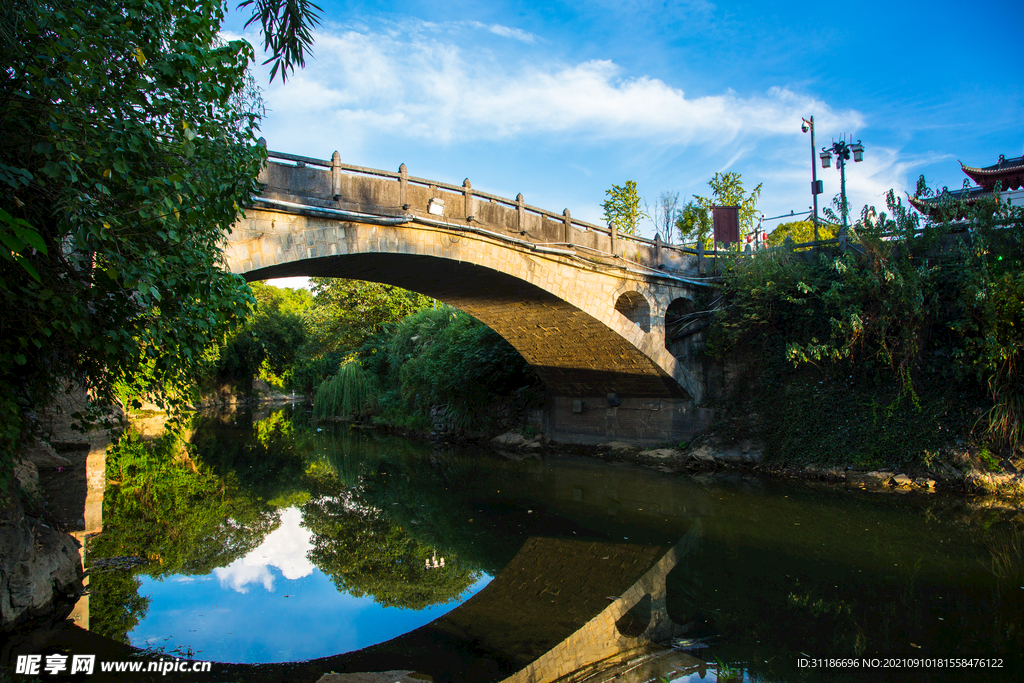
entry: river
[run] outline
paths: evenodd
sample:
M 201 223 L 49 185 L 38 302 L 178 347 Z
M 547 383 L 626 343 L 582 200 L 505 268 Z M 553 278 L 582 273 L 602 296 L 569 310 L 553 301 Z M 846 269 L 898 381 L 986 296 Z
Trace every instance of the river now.
M 503 681 L 532 665 L 534 680 L 554 680 L 575 668 L 575 680 L 676 681 L 1021 680 L 1024 637 L 1024 517 L 1014 509 L 978 506 L 961 497 L 937 493 L 880 493 L 759 478 L 728 470 L 681 474 L 556 452 L 527 457 L 480 449 L 441 447 L 349 426 L 313 424 L 304 405 L 269 412 L 199 417 L 186 445 L 127 440 L 108 455 L 102 533 L 86 541 L 86 565 L 91 567 L 87 623 L 91 633 L 145 650 L 144 656 L 210 659 L 233 677 L 314 680 L 325 671 L 398 669 L 422 672 L 436 681 Z M 570 652 L 573 664 L 551 663 Z

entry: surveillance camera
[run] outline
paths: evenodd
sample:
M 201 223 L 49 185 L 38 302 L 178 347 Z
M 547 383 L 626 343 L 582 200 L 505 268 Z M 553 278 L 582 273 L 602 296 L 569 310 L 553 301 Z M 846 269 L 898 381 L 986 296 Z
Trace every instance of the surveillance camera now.
M 805 123 L 801 125 L 801 128 L 802 132 L 807 133 L 809 129 L 806 123 Z

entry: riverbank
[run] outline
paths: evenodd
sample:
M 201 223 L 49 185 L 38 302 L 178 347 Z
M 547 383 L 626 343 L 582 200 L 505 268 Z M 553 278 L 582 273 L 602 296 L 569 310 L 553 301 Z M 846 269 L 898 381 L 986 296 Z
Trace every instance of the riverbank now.
M 526 436 L 514 430 L 490 440 L 489 445 L 507 457 L 520 458 L 555 450 L 594 457 L 610 462 L 628 462 L 667 472 L 734 471 L 762 476 L 817 482 L 838 487 L 853 488 L 882 492 L 927 494 L 945 491 L 967 496 L 982 505 L 1009 507 L 1024 510 L 1024 473 L 1003 471 L 997 472 L 984 471 L 978 447 L 956 446 L 934 453 L 929 465 L 882 466 L 868 469 L 849 463 L 829 466 L 813 463 L 796 465 L 770 462 L 765 456 L 764 443 L 754 438 L 728 438 L 715 429 L 682 446 L 666 444 L 655 449 L 619 441 L 610 441 L 595 447 L 556 443 L 539 434 Z

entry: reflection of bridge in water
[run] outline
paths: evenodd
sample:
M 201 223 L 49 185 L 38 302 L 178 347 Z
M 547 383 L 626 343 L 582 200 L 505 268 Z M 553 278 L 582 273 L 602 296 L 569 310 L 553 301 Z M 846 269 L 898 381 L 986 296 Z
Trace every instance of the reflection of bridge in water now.
M 638 485 L 624 485 L 593 460 L 565 457 L 546 461 L 500 461 L 493 484 L 503 491 L 496 494 L 485 484 L 480 490 L 481 500 L 499 497 L 501 506 L 535 510 L 537 518 L 546 506 L 558 518 L 595 520 L 592 530 L 577 526 L 578 533 L 589 537 L 553 537 L 537 527 L 488 586 L 451 612 L 422 627 L 394 639 L 356 651 L 305 662 L 264 665 L 216 664 L 215 673 L 235 680 L 317 682 L 328 672 L 419 671 L 436 681 L 535 683 L 561 681 L 610 680 L 608 673 L 628 668 L 631 676 L 614 680 L 645 681 L 681 668 L 701 667 L 700 660 L 653 646 L 683 632 L 668 616 L 666 577 L 700 542 L 708 500 L 696 490 L 681 491 L 662 477 L 645 477 Z M 140 652 L 92 633 L 79 632 L 73 641 L 77 650 L 95 651 L 107 659 L 126 659 Z M 631 538 L 646 517 L 665 521 L 664 531 L 644 541 L 611 541 L 615 528 L 628 527 Z M 76 607 L 77 619 L 87 628 L 88 604 L 85 600 Z M 688 529 L 683 538 L 673 545 L 670 539 Z M 505 468 L 521 473 L 511 477 Z
M 495 683 L 541 683 L 559 681 L 580 681 L 630 662 L 642 663 L 659 649 L 653 644 L 683 633 L 685 628 L 672 622 L 666 609 L 666 577 L 682 557 L 697 547 L 701 533 L 700 521 L 673 548 L 595 540 L 531 537 L 504 570 L 485 588 L 457 608 L 423 627 L 379 645 L 296 665 L 271 665 L 289 669 L 289 681 L 316 681 L 321 672 L 358 672 L 412 670 L 428 675 L 434 682 Z M 678 652 L 661 662 L 661 673 L 702 666 L 701 662 Z M 231 671 L 251 668 L 231 666 Z

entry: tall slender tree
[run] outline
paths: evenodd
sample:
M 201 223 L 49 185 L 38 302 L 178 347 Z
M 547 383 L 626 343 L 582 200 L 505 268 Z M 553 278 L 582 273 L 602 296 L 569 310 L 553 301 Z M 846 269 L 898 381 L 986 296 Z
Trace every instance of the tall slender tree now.
M 631 235 L 639 235 L 639 220 L 650 217 L 641 207 L 641 199 L 638 193 L 636 181 L 627 180 L 624 186 L 613 185 L 606 192 L 609 198 L 602 204 L 605 220 L 616 227 L 620 232 Z

